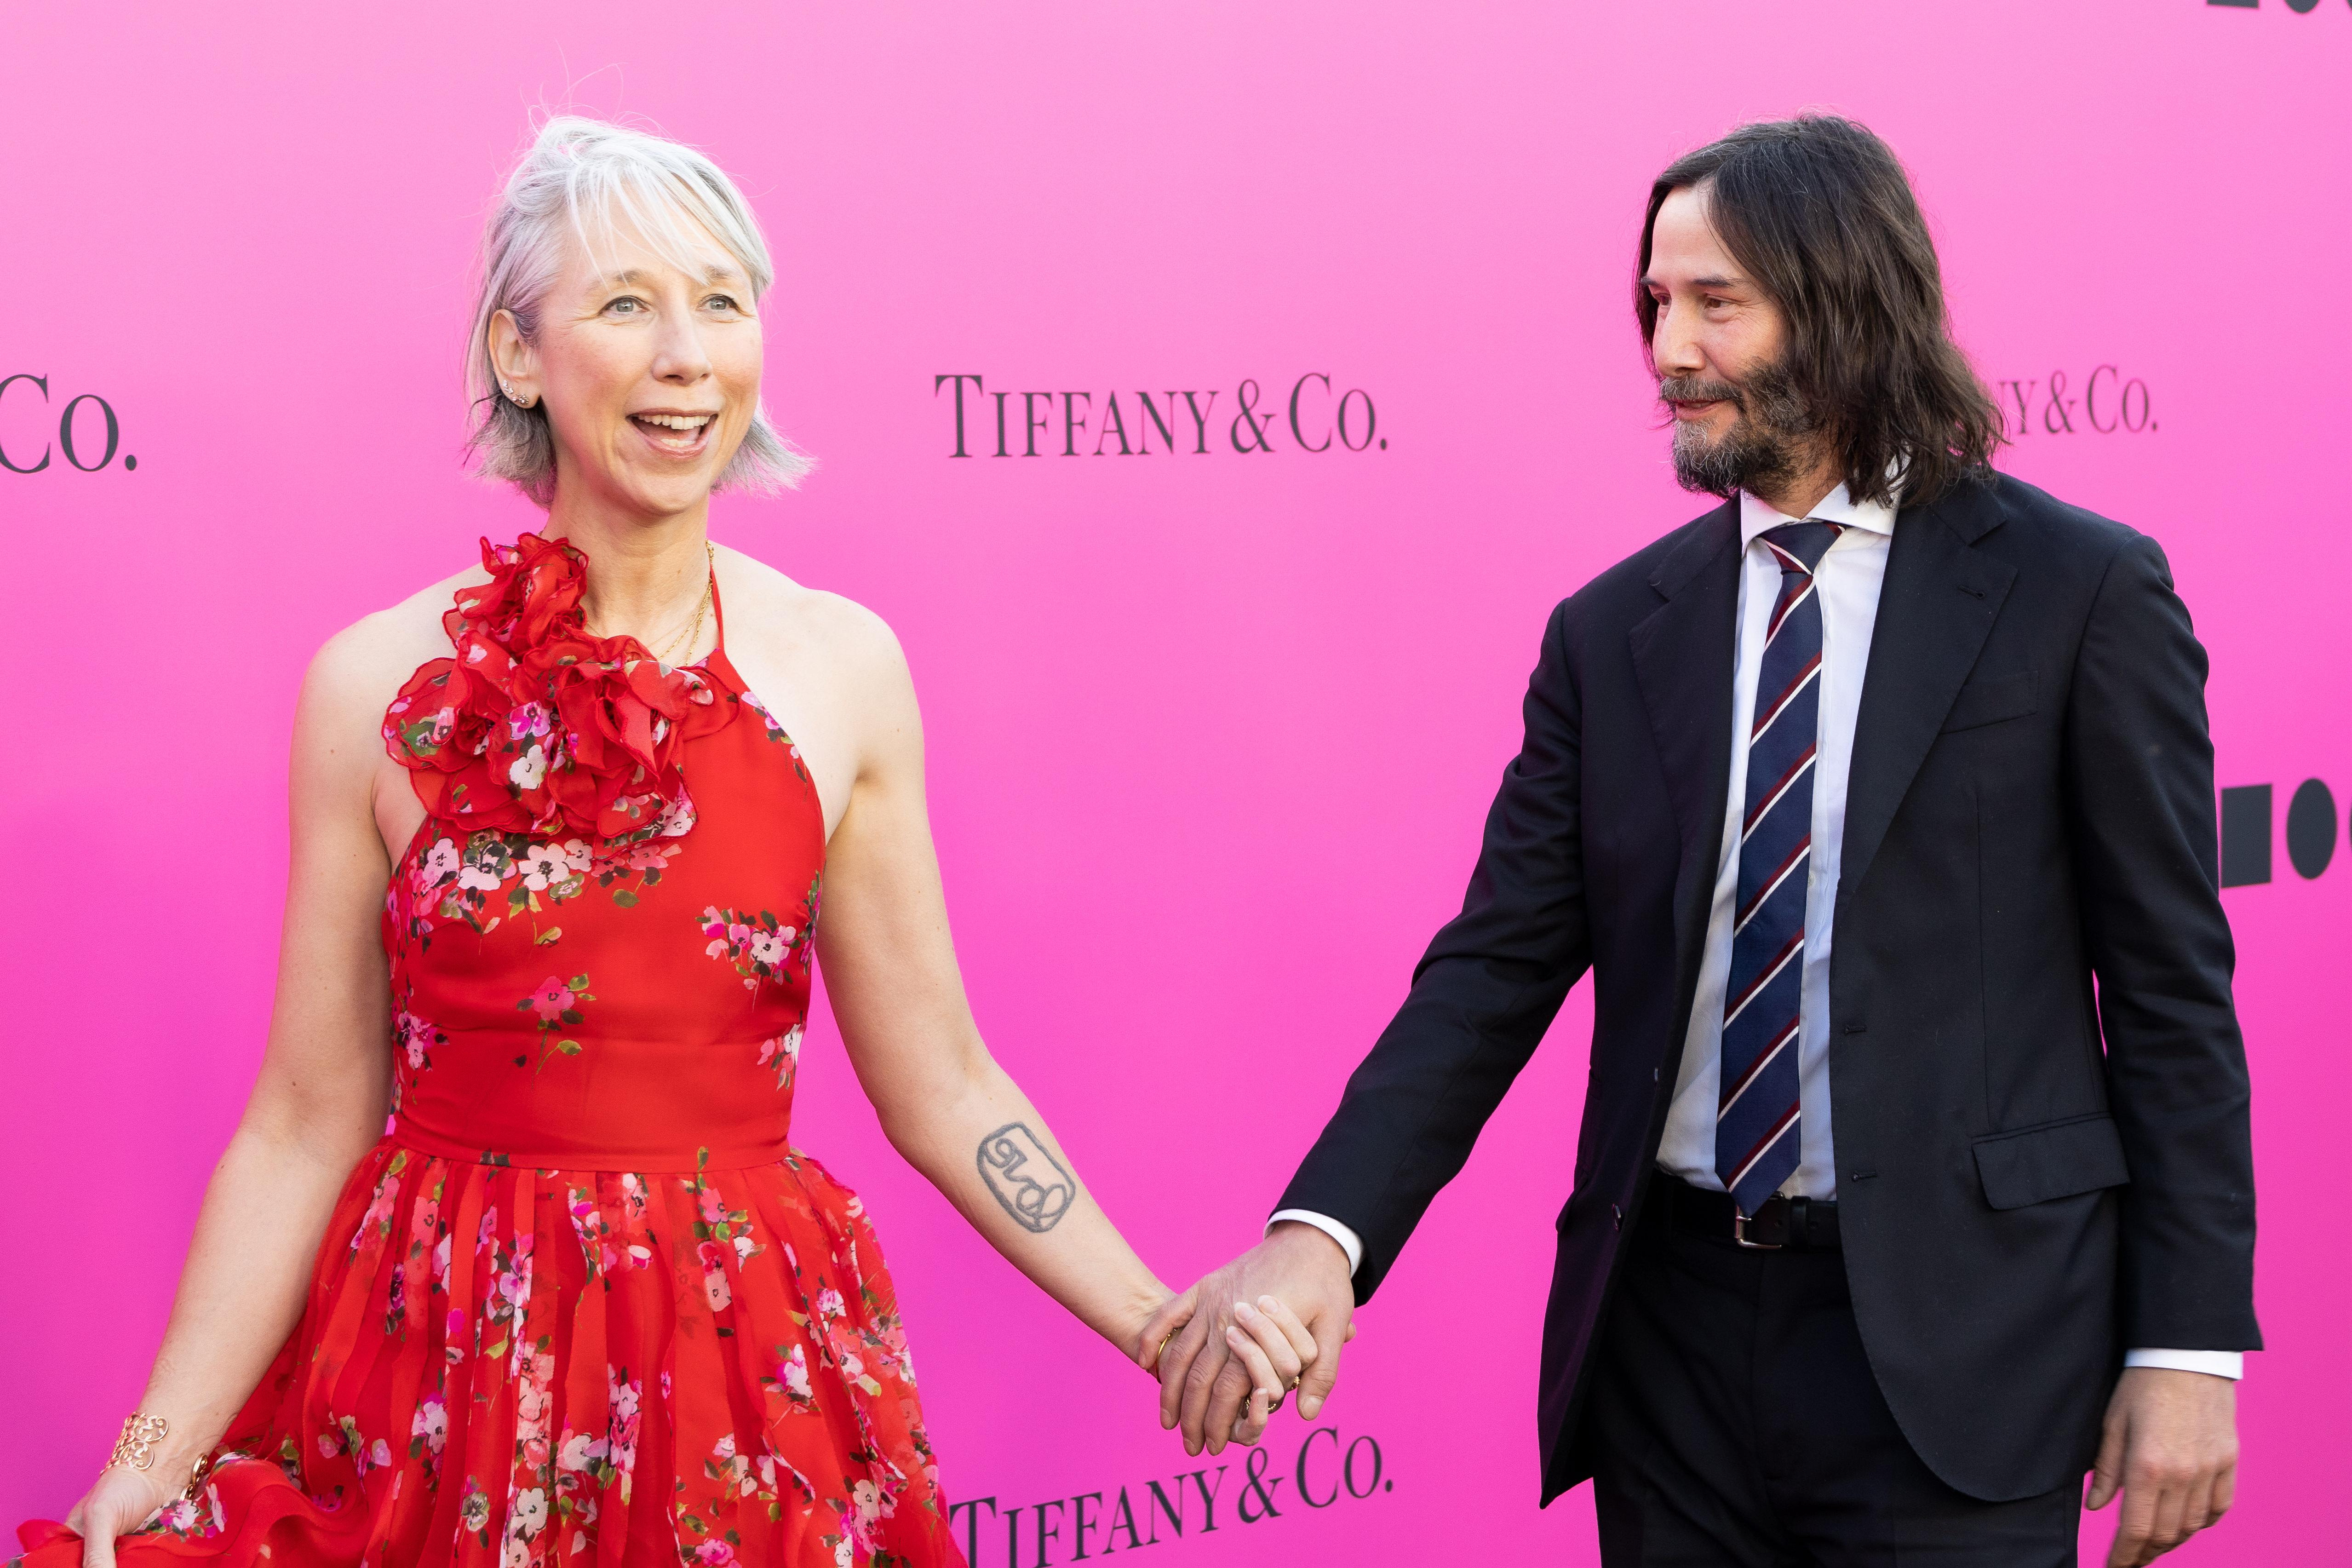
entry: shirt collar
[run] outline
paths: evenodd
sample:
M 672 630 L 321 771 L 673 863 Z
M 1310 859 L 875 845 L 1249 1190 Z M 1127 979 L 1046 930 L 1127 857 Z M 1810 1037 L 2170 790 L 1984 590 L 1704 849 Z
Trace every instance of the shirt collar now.
M 1882 501 L 1858 502 L 1852 499 L 1846 486 L 1842 483 L 1812 509 L 1806 519 L 1791 519 L 1744 489 L 1739 494 L 1741 542 L 1744 549 L 1766 530 L 1797 521 L 1816 521 L 1832 522 L 1891 537 L 1896 518 L 1895 508 Z

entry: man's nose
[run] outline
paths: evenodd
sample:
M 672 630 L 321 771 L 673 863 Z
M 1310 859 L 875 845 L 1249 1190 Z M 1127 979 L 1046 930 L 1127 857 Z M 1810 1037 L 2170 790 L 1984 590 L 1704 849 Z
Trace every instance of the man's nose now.
M 1654 368 L 1661 377 L 1696 374 L 1705 367 L 1705 355 L 1697 349 L 1696 333 L 1690 328 L 1688 312 L 1678 308 L 1670 300 L 1660 306 L 1653 329 L 1653 356 Z

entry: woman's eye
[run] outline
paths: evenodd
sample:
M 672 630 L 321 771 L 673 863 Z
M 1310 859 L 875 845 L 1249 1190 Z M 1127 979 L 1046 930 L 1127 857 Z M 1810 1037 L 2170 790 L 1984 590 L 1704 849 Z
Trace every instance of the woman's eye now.
M 707 307 L 728 311 L 735 311 L 740 310 L 740 306 L 732 297 L 721 294 L 710 296 L 705 302 Z
M 645 308 L 643 301 L 633 297 L 625 297 L 609 302 L 605 310 L 617 313 L 641 313 Z

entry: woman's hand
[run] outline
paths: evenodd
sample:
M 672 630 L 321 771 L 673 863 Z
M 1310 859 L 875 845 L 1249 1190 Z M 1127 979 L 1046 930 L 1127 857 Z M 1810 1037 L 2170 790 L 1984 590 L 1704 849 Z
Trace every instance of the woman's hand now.
M 1260 1295 L 1255 1307 L 1245 1300 L 1234 1303 L 1234 1323 L 1224 1331 L 1228 1347 L 1247 1371 L 1253 1382 L 1233 1428 L 1233 1440 L 1245 1447 L 1256 1443 L 1287 1393 L 1297 1389 L 1302 1373 L 1317 1361 L 1318 1350 L 1313 1336 L 1286 1305 L 1272 1295 Z
M 161 1477 L 162 1466 L 145 1472 L 119 1465 L 106 1468 L 68 1516 L 66 1527 L 84 1539 L 82 1568 L 113 1568 L 116 1537 L 138 1530 L 175 1497 Z
M 1170 1312 L 1180 1300 L 1178 1294 L 1155 1277 L 1152 1280 L 1153 1290 L 1139 1301 L 1142 1312 L 1131 1320 L 1129 1326 L 1108 1337 L 1125 1351 L 1129 1358 L 1149 1373 L 1153 1371 L 1152 1357 L 1157 1340 L 1147 1343 L 1143 1334 Z

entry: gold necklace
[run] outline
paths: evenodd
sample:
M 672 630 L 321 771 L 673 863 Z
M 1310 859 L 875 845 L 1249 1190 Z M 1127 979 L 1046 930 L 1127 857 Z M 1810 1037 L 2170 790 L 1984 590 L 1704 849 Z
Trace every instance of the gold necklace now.
M 698 645 L 704 622 L 712 604 L 715 591 L 715 551 L 706 540 L 707 572 L 704 586 L 690 624 L 684 631 L 682 642 L 677 636 L 665 640 L 661 651 L 656 654 L 657 662 L 667 665 L 677 663 L 678 654 L 690 655 Z
M 706 541 L 707 574 L 703 590 L 691 620 L 657 644 L 642 644 L 657 663 L 666 667 L 675 663 L 677 653 L 690 653 L 697 645 L 707 616 L 712 605 L 715 592 L 715 549 Z

